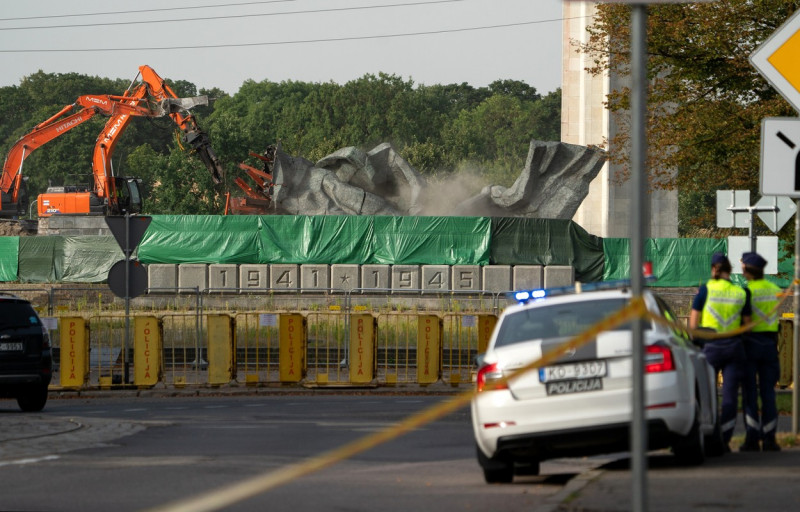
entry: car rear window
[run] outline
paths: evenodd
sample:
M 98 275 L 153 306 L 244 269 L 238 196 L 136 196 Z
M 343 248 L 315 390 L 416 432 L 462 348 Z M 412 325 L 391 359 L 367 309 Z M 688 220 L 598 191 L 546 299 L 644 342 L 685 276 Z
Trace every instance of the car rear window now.
M 625 307 L 629 303 L 628 299 L 619 298 L 594 301 L 585 301 L 548 305 L 527 309 L 508 315 L 504 319 L 495 342 L 496 347 L 537 339 L 568 337 L 575 336 L 603 319 Z M 632 326 L 631 321 L 612 329 L 616 330 L 631 330 Z M 651 329 L 650 322 L 642 321 L 643 329 Z
M 40 324 L 39 319 L 34 310 L 29 304 L 22 302 L 0 301 L 0 328 L 23 327 Z

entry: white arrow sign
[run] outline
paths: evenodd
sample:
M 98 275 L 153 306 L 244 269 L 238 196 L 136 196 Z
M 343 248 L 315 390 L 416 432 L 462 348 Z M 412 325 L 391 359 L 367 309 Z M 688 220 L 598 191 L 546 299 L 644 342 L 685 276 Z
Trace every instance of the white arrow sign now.
M 755 205 L 758 217 L 768 226 L 770 230 L 776 233 L 781 230 L 787 221 L 790 220 L 796 211 L 796 206 L 794 201 L 787 197 L 783 196 L 763 196 Z M 770 207 L 774 207 L 774 211 L 766 211 Z
M 767 118 L 762 121 L 760 190 L 763 195 L 787 196 L 796 198 L 800 197 L 800 118 Z

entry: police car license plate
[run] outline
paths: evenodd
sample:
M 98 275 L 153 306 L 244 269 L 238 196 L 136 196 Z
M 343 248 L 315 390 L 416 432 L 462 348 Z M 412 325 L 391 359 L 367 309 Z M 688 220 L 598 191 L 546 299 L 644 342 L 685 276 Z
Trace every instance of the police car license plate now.
M 19 342 L 10 342 L 12 343 L 6 342 L 8 343 L 0 343 L 0 351 L 4 352 L 19 351 L 23 351 L 23 343 Z
M 572 380 L 590 379 L 607 376 L 607 366 L 605 360 L 595 360 L 543 367 L 539 369 L 539 379 L 541 383 Z

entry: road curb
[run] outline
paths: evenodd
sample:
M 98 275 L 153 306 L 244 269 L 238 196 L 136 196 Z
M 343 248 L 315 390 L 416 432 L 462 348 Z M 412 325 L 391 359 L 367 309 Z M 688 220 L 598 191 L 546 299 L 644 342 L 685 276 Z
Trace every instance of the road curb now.
M 541 506 L 537 508 L 535 512 L 556 512 L 560 510 L 562 504 L 569 500 L 574 494 L 578 493 L 584 488 L 602 475 L 604 471 L 599 469 L 594 469 L 580 474 L 568 482 L 559 492 L 552 496 Z

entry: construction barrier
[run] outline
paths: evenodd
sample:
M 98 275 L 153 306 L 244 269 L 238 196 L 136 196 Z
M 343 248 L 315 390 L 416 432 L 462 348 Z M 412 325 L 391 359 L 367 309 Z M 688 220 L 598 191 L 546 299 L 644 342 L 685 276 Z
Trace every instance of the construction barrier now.
M 212 385 L 228 384 L 236 378 L 236 352 L 234 344 L 234 332 L 232 318 L 225 314 L 213 314 L 207 316 L 208 373 L 208 383 Z
M 60 356 L 59 368 L 60 372 L 60 384 L 63 388 L 74 389 L 80 389 L 84 384 L 89 374 L 89 325 L 83 317 L 63 317 L 61 321 L 61 326 L 59 330 Z
M 349 351 L 350 355 L 349 362 L 349 382 L 353 384 L 369 384 L 376 378 L 377 370 L 376 358 L 377 334 L 377 319 L 371 314 L 364 314 L 350 315 Z
M 278 337 L 279 314 L 264 312 L 247 312 L 234 315 L 235 335 L 235 343 L 237 350 L 238 374 L 242 375 L 247 386 L 256 386 L 262 383 L 279 382 L 278 365 L 278 356 L 279 352 Z
M 207 339 L 203 334 L 203 316 L 189 313 L 183 314 L 166 314 L 161 317 L 163 329 L 163 358 L 166 383 L 180 388 L 189 385 L 201 385 L 206 384 L 207 380 L 206 370 L 208 365 L 206 357 L 206 347 Z
M 421 315 L 418 320 L 417 345 L 417 383 L 424 385 L 432 384 L 438 381 L 441 376 L 441 363 L 443 332 L 443 322 L 441 318 L 435 315 Z
M 298 383 L 304 379 L 306 374 L 307 321 L 302 314 L 282 314 L 279 318 L 279 374 L 281 383 Z
M 193 314 L 136 315 L 128 319 L 117 313 L 88 317 L 60 316 L 54 353 L 60 355 L 55 371 L 60 374 L 58 381 L 63 389 L 138 387 L 149 388 L 161 383 L 179 388 L 187 386 L 215 386 L 243 383 L 248 386 L 294 384 L 318 386 L 368 386 L 448 383 L 454 386 L 472 382 L 476 370 L 475 357 L 484 347 L 496 320 L 493 314 L 452 313 L 443 315 L 393 311 L 378 313 L 359 308 L 354 312 L 344 312 L 332 305 L 327 311 L 285 312 L 253 312 L 230 314 Z
M 162 324 L 156 316 L 137 316 L 134 320 L 134 384 L 141 388 L 153 387 L 163 378 L 162 365 Z
M 304 314 L 307 330 L 306 349 L 306 380 L 310 383 L 315 383 L 320 385 L 349 383 L 349 374 L 348 370 L 349 358 L 348 329 L 347 323 L 350 317 L 342 312 L 338 307 L 333 307 L 327 311 L 312 311 Z

